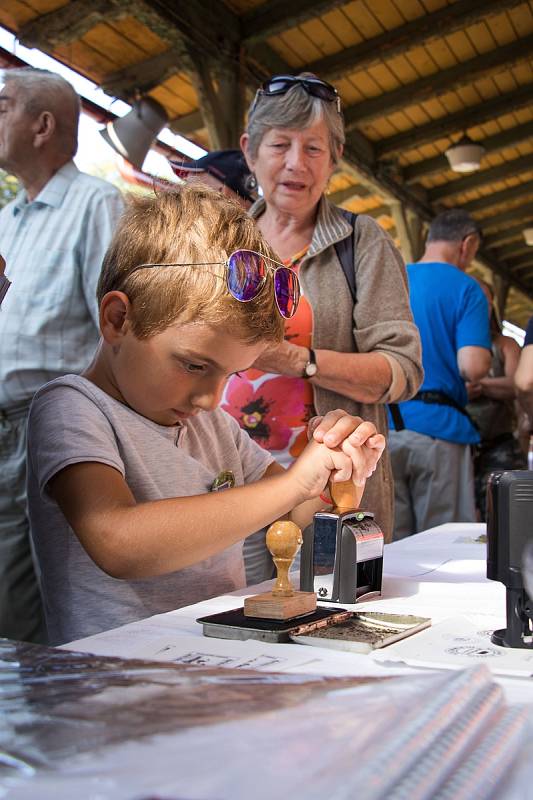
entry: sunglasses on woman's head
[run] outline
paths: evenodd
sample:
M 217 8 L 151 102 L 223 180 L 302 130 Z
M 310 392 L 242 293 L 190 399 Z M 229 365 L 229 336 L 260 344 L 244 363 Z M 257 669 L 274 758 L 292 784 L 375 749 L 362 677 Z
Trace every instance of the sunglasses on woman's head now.
M 341 112 L 341 102 L 336 88 L 330 84 L 315 77 L 307 77 L 284 75 L 274 76 L 262 84 L 261 88 L 257 90 L 255 98 L 250 110 L 249 115 L 253 113 L 261 96 L 267 96 L 271 97 L 286 94 L 294 85 L 301 85 L 304 90 L 309 94 L 326 102 L 335 102 L 339 115 Z
M 227 261 L 183 263 L 154 263 L 142 264 L 135 267 L 122 279 L 121 284 L 134 273 L 142 269 L 165 267 L 224 266 L 226 270 L 226 284 L 230 295 L 240 302 L 250 302 L 258 296 L 266 284 L 268 269 L 274 273 L 273 280 L 276 305 L 281 316 L 288 319 L 294 316 L 298 307 L 300 296 L 300 288 L 298 276 L 293 270 L 280 263 L 266 256 L 251 250 L 237 250 L 228 257 Z

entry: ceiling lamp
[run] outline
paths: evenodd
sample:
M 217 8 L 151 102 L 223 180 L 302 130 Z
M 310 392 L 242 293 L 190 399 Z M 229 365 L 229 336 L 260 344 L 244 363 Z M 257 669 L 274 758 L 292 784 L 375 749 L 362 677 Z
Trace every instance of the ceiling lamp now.
M 461 173 L 466 173 L 478 170 L 480 166 L 481 159 L 485 152 L 485 148 L 481 145 L 474 142 L 468 136 L 464 135 L 459 142 L 448 149 L 445 154 L 453 171 Z
M 524 239 L 527 245 L 529 246 L 533 246 L 533 227 L 530 227 L 523 229 L 523 233 Z
M 138 169 L 141 168 L 146 156 L 157 136 L 168 121 L 168 116 L 162 105 L 153 98 L 148 96 L 144 96 L 135 101 L 131 109 L 124 117 L 118 118 L 108 124 L 100 133 L 108 144 L 125 159 Z

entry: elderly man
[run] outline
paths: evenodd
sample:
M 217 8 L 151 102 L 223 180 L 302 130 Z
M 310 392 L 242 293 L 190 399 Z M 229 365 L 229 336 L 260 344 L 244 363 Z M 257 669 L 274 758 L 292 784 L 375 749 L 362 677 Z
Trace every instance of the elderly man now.
M 478 432 L 466 413 L 467 393 L 464 381 L 478 381 L 489 371 L 491 360 L 491 344 L 487 301 L 479 284 L 464 272 L 476 255 L 480 242 L 480 233 L 476 222 L 462 209 L 452 209 L 437 216 L 430 226 L 424 255 L 419 262 L 407 266 L 413 315 L 420 331 L 425 378 L 421 389 L 413 399 L 400 404 L 403 429 L 392 421 L 389 445 L 395 483 L 395 515 L 394 538 L 398 539 L 436 525 L 454 521 L 476 521 L 471 445 L 479 441 Z
M 0 248 L 12 283 L 0 309 L 0 635 L 30 641 L 46 641 L 41 606 L 30 549 L 25 499 L 26 419 L 33 394 L 43 383 L 65 373 L 79 373 L 90 360 L 98 341 L 96 287 L 102 259 L 123 206 L 120 193 L 108 183 L 79 172 L 72 160 L 76 152 L 80 102 L 71 85 L 58 75 L 42 70 L 27 68 L 4 71 L 0 84 L 0 167 L 17 177 L 24 190 L 0 212 Z

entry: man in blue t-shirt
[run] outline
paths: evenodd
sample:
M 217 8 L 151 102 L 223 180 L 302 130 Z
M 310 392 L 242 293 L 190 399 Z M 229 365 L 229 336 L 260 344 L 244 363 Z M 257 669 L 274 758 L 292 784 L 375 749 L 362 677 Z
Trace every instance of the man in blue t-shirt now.
M 519 400 L 524 410 L 528 414 L 530 430 L 533 432 L 533 315 L 529 320 L 526 331 L 524 343 L 519 362 L 514 378 Z
M 420 262 L 407 265 L 412 313 L 420 331 L 425 379 L 416 397 L 399 405 L 405 430 L 398 430 L 390 418 L 389 447 L 395 482 L 395 540 L 446 522 L 476 520 L 471 446 L 479 441 L 478 433 L 464 410 L 467 400 L 465 381 L 477 381 L 487 374 L 491 361 L 491 344 L 487 301 L 478 283 L 464 272 L 475 256 L 480 243 L 480 233 L 476 222 L 462 209 L 452 209 L 437 216 L 430 226 L 425 252 Z

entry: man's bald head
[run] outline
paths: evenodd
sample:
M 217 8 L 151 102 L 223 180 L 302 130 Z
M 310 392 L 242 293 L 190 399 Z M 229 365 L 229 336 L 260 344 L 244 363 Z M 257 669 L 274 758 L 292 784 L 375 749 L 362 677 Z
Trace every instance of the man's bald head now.
M 80 99 L 71 84 L 59 75 L 46 70 L 29 67 L 4 70 L 2 74 L 2 82 L 6 84 L 6 89 L 14 87 L 27 115 L 35 120 L 42 112 L 48 112 L 53 115 L 55 122 L 54 140 L 58 153 L 70 159 L 74 156 L 77 150 L 77 141 L 80 110 Z

